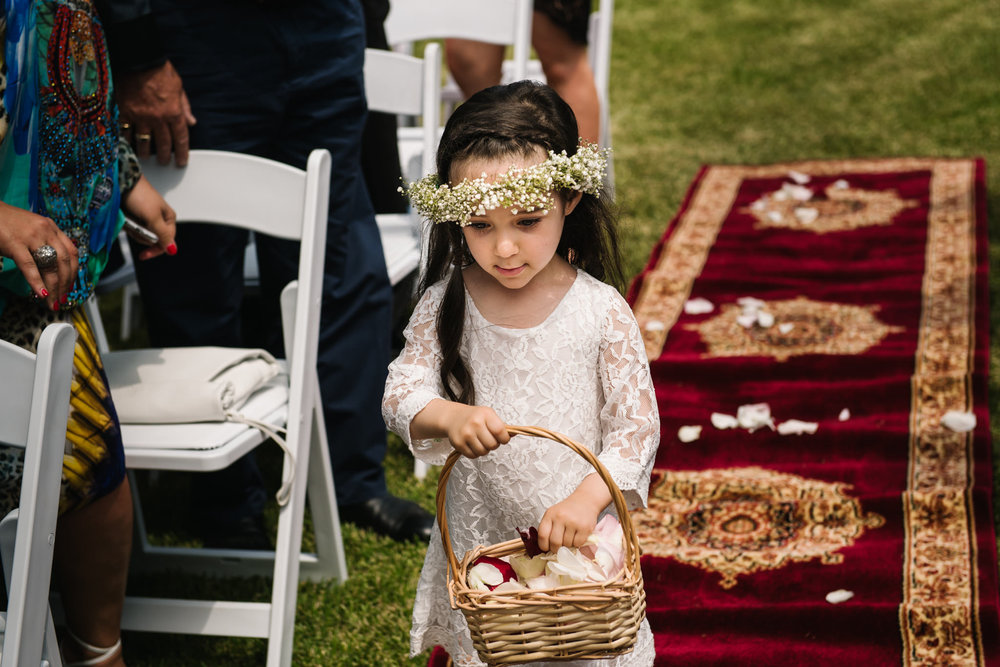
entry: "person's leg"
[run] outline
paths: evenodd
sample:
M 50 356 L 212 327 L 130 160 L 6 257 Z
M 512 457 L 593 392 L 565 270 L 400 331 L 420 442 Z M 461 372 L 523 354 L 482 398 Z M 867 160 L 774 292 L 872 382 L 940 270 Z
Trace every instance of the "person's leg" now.
M 532 43 L 537 53 L 548 83 L 572 108 L 577 118 L 580 136 L 589 142 L 597 143 L 599 138 L 600 113 L 598 96 L 593 73 L 587 58 L 587 47 L 571 39 L 567 31 L 542 12 L 535 11 L 533 15 L 532 34 Z
M 327 1 L 303 5 L 299 11 L 283 11 L 279 29 L 290 45 L 289 102 L 279 136 L 273 144 L 271 157 L 301 167 L 314 148 L 326 148 L 332 154 L 331 183 L 319 348 L 318 371 L 338 502 L 344 519 L 361 519 L 360 512 L 351 517 L 350 508 L 374 501 L 381 516 L 356 521 L 396 537 L 429 537 L 432 518 L 416 506 L 392 497 L 387 491 L 383 466 L 386 449 L 386 429 L 381 417 L 381 401 L 389 358 L 392 295 L 377 226 L 360 170 L 360 137 L 366 114 L 363 75 L 364 34 L 359 4 Z M 262 282 L 282 284 L 270 278 L 272 266 L 280 276 L 282 260 L 268 258 L 271 247 L 282 253 L 283 245 L 260 239 L 265 250 L 260 256 Z
M 273 146 L 273 158 L 302 167 L 312 149 L 325 148 L 331 152 L 331 181 L 318 366 L 324 410 L 339 504 L 386 494 L 383 466 L 386 439 L 380 408 L 390 347 L 391 294 L 379 234 L 360 169 L 361 131 L 365 124 L 366 110 L 362 70 L 364 41 L 362 19 L 348 3 L 320 3 L 281 24 L 301 49 L 293 63 L 294 83 L 282 136 Z M 263 257 L 262 280 L 269 261 Z M 329 25 L 339 26 L 332 34 Z
M 206 1 L 196 6 L 182 1 L 156 0 L 152 5 L 172 63 L 179 73 L 198 123 L 191 128 L 191 147 L 261 154 L 274 127 L 281 122 L 280 86 L 284 73 L 279 59 L 269 47 L 273 40 L 266 17 L 260 8 L 251 4 L 241 10 L 239 23 L 232 22 L 232 8 L 227 3 Z M 184 223 L 177 228 L 178 255 L 138 263 L 136 268 L 152 345 L 246 345 L 242 324 L 244 293 L 243 259 L 248 232 L 223 226 Z M 202 538 L 208 546 L 266 548 L 270 545 L 263 532 L 261 516 L 267 497 L 253 454 L 247 455 L 222 471 L 192 475 L 192 503 Z M 277 331 L 281 324 L 274 320 L 269 325 Z
M 463 39 L 450 38 L 445 40 L 445 54 L 447 67 L 466 98 L 482 89 L 501 83 L 502 67 L 505 51 L 504 46 Z
M 132 504 L 129 485 L 126 477 L 119 486 L 108 494 L 80 508 L 68 512 L 59 518 L 53 564 L 53 577 L 61 595 L 67 625 L 76 637 L 96 647 L 112 647 L 118 642 L 132 540 Z M 66 641 L 63 646 L 64 658 L 69 662 L 91 658 L 98 654 L 86 650 L 75 641 Z M 125 665 L 120 649 L 98 664 L 102 667 Z

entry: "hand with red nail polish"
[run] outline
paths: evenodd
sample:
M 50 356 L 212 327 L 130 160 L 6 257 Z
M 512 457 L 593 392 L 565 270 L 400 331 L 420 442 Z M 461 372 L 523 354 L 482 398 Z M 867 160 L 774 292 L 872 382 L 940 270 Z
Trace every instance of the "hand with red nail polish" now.
M 52 219 L 0 201 L 0 256 L 12 259 L 35 296 L 46 301 L 49 307 L 55 305 L 62 294 L 68 294 L 75 280 L 78 267 L 78 252 L 74 244 Z M 48 245 L 56 251 L 57 263 L 44 271 L 40 270 L 32 254 L 36 249 Z
M 122 193 L 122 209 L 126 216 L 155 233 L 159 239 L 159 243 L 144 248 L 138 255 L 138 260 L 146 260 L 162 254 L 173 255 L 177 254 L 177 246 L 174 239 L 176 230 L 176 214 L 159 193 L 143 175 L 130 191 Z

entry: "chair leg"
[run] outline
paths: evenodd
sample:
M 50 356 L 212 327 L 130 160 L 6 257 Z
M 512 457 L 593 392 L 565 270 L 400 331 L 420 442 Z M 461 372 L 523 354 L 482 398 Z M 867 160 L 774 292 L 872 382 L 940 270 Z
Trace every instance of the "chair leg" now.
M 314 527 L 317 562 L 303 564 L 303 578 L 316 581 L 333 578 L 342 583 L 348 578 L 347 569 L 333 479 L 323 414 L 319 402 L 319 387 L 317 381 L 314 403 L 312 436 L 310 442 L 308 481 L 308 501 Z
M 63 664 L 59 647 L 58 638 L 56 634 L 51 608 L 47 613 L 43 649 L 43 661 L 47 661 L 49 667 L 63 667 Z
M 292 451 L 293 461 L 286 455 L 284 459 L 282 482 L 293 476 L 291 496 L 287 504 L 279 509 L 274 565 L 266 667 L 289 667 L 291 663 L 298 586 L 302 529 L 308 474 L 309 452 L 303 450 L 312 440 L 312 432 L 315 420 L 309 419 L 289 424 L 288 442 L 299 444 Z M 309 411 L 315 410 L 315 396 L 311 396 Z
M 133 304 L 139 297 L 139 290 L 137 284 L 133 283 L 129 283 L 124 287 L 122 295 L 122 307 L 120 329 L 121 340 L 126 341 L 130 339 L 134 320 L 133 309 Z

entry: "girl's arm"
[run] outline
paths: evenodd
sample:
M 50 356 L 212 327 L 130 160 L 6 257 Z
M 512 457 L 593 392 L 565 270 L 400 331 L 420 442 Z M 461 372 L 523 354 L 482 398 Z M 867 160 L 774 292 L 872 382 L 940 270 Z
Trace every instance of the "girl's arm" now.
M 404 332 L 406 343 L 399 357 L 390 364 L 382 406 L 383 416 L 388 427 L 402 437 L 417 458 L 433 465 L 442 465 L 453 449 L 468 457 L 481 456 L 510 440 L 502 421 L 491 408 L 461 404 L 447 400 L 439 376 L 441 354 L 436 335 L 436 317 L 444 284 L 438 284 L 430 288 L 420 299 Z
M 602 445 L 598 457 L 622 492 L 629 509 L 645 506 L 649 488 L 650 476 L 660 438 L 660 425 L 657 400 L 639 327 L 626 301 L 616 292 L 611 295 L 599 365 L 606 404 L 601 411 Z
M 548 509 L 543 516 L 538 528 L 538 545 L 544 551 L 557 551 L 560 546 L 582 546 L 596 527 L 597 520 L 601 513 L 612 501 L 611 493 L 606 485 L 596 472 L 587 476 L 570 496 Z
M 441 438 L 446 436 L 454 449 L 464 456 L 474 458 L 485 455 L 510 440 L 504 423 L 491 408 L 482 406 L 471 406 L 438 398 L 430 401 L 424 409 L 419 412 L 410 424 L 411 439 Z
M 607 310 L 599 364 L 606 403 L 601 412 L 602 434 L 602 448 L 598 457 L 608 470 L 617 486 L 621 489 L 630 508 L 645 505 L 653 460 L 659 443 L 659 425 L 658 408 L 640 333 L 631 310 L 623 299 L 615 292 Z M 572 494 L 546 511 L 539 526 L 539 547 L 554 552 L 560 546 L 581 546 L 593 531 L 600 515 L 612 501 L 609 489 L 595 472 L 586 477 Z

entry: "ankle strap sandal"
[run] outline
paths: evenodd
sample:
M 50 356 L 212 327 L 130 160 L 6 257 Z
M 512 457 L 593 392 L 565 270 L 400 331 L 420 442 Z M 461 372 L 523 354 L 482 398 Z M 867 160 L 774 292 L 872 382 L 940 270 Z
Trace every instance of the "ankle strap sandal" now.
M 81 639 L 67 627 L 66 631 L 69 637 L 81 648 L 90 653 L 97 654 L 93 657 L 80 661 L 64 663 L 64 667 L 96 667 L 118 654 L 122 648 L 121 637 L 110 647 L 99 647 L 88 643 Z

